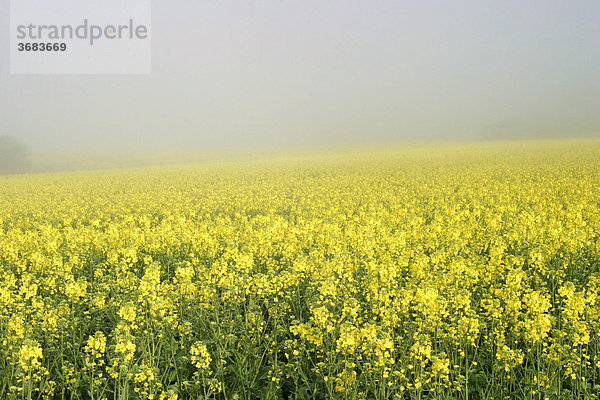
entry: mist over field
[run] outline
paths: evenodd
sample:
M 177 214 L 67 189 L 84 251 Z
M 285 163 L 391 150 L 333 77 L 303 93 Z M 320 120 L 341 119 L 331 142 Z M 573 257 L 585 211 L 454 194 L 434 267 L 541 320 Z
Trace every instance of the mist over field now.
M 593 1 L 564 2 L 560 1 L 361 2 L 357 1 L 249 2 L 236 1 L 152 2 L 152 73 L 148 75 L 10 75 L 5 57 L 0 70 L 0 134 L 9 135 L 25 143 L 39 160 L 84 151 L 100 154 L 124 155 L 131 150 L 196 150 L 208 155 L 230 150 L 248 154 L 270 149 L 393 143 L 585 137 L 599 136 L 600 126 L 600 66 L 600 3 Z M 9 1 L 0 3 L 0 24 L 9 23 Z M 0 53 L 8 54 L 8 37 L 0 36 Z
M 403 1 L 181 0 L 108 0 L 13 0 L 0 2 L 0 25 L 12 33 L 0 39 L 0 77 L 0 400 L 218 400 L 507 399 L 598 400 L 600 396 L 600 46 L 600 1 L 516 0 Z M 14 31 L 88 30 L 90 35 L 56 39 L 27 36 L 16 44 Z M 114 37 L 126 28 L 130 39 Z M 130 25 L 112 25 L 114 16 Z

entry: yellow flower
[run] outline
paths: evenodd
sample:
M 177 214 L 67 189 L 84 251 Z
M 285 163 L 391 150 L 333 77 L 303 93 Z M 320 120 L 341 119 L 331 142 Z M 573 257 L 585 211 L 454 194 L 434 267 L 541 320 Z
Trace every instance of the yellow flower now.
M 190 352 L 192 364 L 199 370 L 205 370 L 209 368 L 212 359 L 205 344 L 199 342 L 195 342 L 191 347 Z
M 41 367 L 41 359 L 43 358 L 42 349 L 38 342 L 34 340 L 26 340 L 19 350 L 18 354 L 19 358 L 18 362 L 21 367 L 26 374 L 36 371 Z

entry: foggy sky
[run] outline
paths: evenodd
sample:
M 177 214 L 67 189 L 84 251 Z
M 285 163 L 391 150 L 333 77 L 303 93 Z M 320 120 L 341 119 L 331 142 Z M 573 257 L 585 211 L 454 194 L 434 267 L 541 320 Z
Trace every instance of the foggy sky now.
M 275 0 L 267 1 L 191 0 L 152 1 L 152 73 L 148 75 L 10 75 L 9 70 L 9 1 L 0 1 L 0 61 L 0 133 L 15 136 L 34 148 L 154 148 L 324 145 L 350 143 L 378 143 L 427 140 L 511 139 L 525 137 L 576 137 L 600 135 L 600 1 L 517 0 L 429 1 Z

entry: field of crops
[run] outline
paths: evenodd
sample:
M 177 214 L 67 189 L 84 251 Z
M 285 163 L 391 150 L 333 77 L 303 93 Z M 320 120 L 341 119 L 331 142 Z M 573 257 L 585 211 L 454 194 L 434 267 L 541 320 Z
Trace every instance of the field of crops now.
M 285 159 L 0 177 L 0 399 L 255 399 L 295 398 L 452 399 L 598 399 L 600 388 L 600 140 L 445 145 L 347 151 Z

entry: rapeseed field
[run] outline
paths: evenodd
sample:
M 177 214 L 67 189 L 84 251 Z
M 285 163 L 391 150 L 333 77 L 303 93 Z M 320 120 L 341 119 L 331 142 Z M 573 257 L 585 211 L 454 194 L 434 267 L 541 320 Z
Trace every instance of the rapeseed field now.
M 0 177 L 0 399 L 7 399 L 330 399 L 597 399 L 600 395 L 600 146 L 599 140 L 431 145 L 350 150 L 266 160 Z

